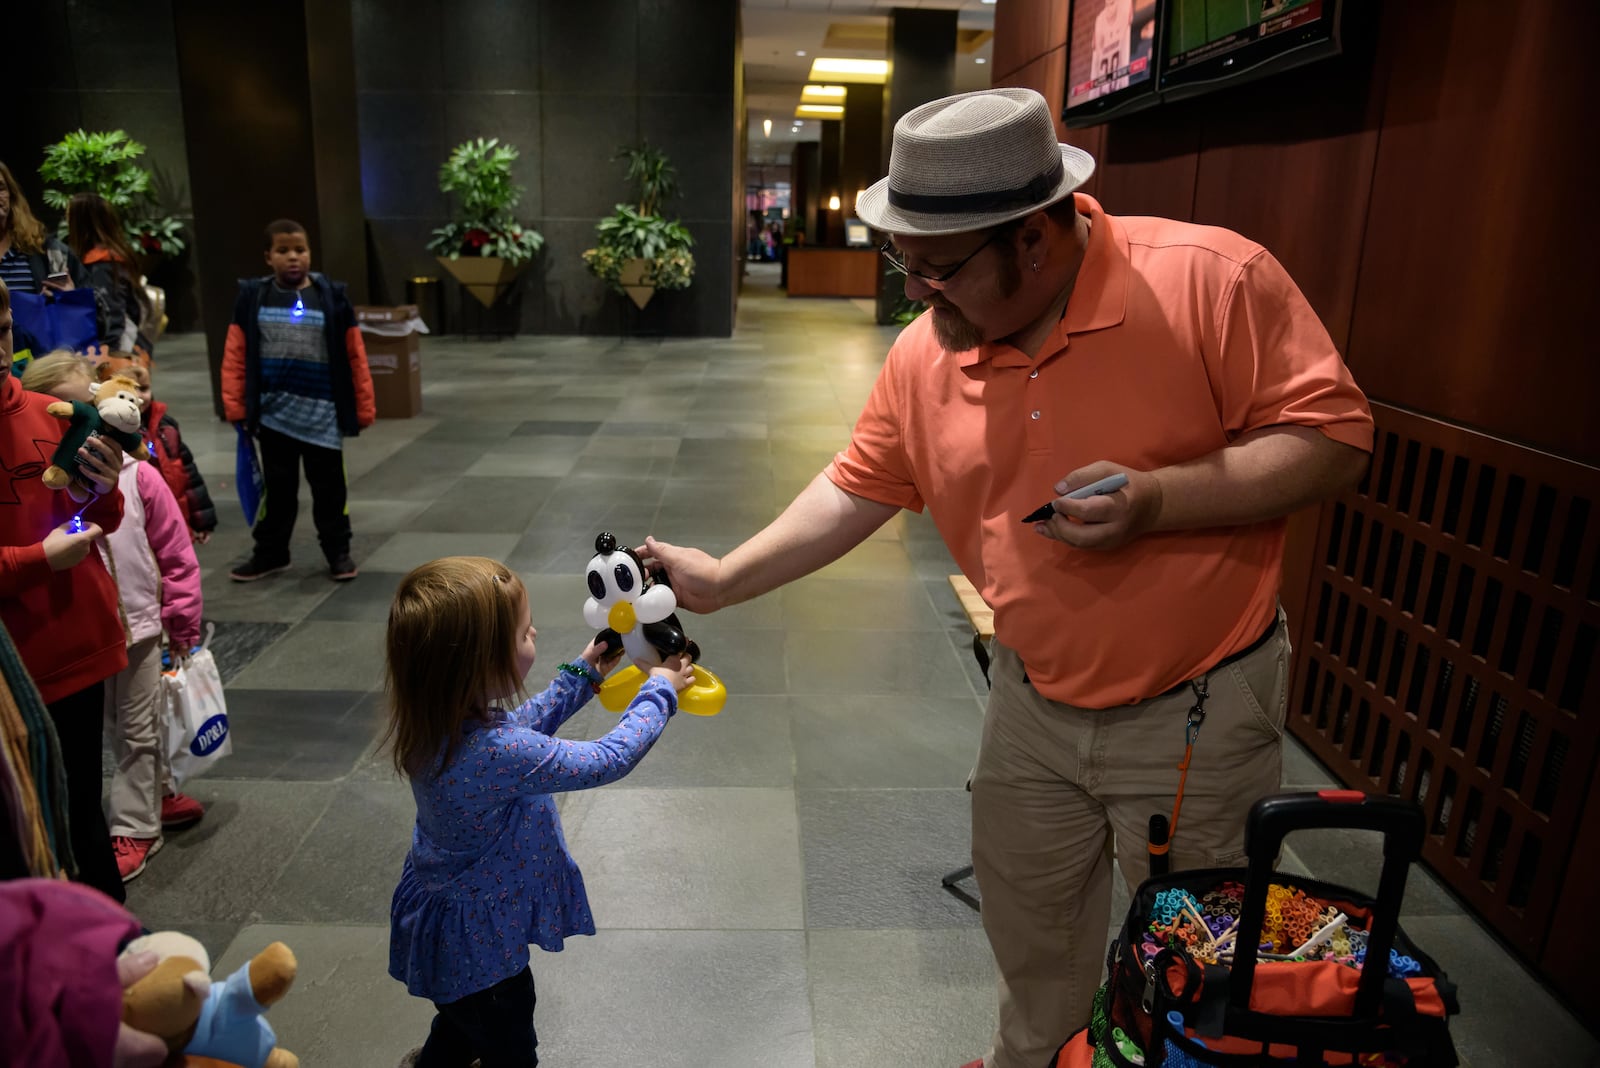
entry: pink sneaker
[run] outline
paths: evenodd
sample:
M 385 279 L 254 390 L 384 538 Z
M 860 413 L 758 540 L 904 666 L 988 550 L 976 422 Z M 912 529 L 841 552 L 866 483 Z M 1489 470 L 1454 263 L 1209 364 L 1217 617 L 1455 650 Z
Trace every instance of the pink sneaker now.
M 181 793 L 173 793 L 163 797 L 161 804 L 161 823 L 164 829 L 181 829 L 197 823 L 204 815 L 205 809 L 201 802 Z
M 119 872 L 123 881 L 128 882 L 142 873 L 146 868 L 149 858 L 162 847 L 162 839 L 140 839 L 123 836 L 112 837 L 112 846 Z

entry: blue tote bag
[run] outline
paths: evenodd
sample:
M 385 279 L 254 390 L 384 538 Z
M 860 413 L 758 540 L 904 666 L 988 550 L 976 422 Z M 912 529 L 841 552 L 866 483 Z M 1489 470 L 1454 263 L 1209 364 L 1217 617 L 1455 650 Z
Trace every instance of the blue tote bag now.
M 264 497 L 264 476 L 253 438 L 243 426 L 239 426 L 236 456 L 236 475 L 237 491 L 247 524 L 253 527 L 259 516 Z
M 99 342 L 95 291 L 90 288 L 80 288 L 48 296 L 22 292 L 12 293 L 14 325 L 31 338 L 36 346 L 31 353 L 37 357 L 57 349 L 67 349 L 80 354 Z

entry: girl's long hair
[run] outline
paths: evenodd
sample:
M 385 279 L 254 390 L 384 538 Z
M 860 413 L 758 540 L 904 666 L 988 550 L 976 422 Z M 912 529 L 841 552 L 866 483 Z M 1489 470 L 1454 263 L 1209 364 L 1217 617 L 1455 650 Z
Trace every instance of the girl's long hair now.
M 519 577 L 497 561 L 481 557 L 449 557 L 430 562 L 411 571 L 399 585 L 389 615 L 386 642 L 386 691 L 390 716 L 382 744 L 389 746 L 396 771 L 408 777 L 432 777 L 448 766 L 461 741 L 465 722 L 485 715 L 485 701 L 490 695 L 524 696 L 516 665 L 516 648 L 524 621 L 525 588 Z
M 8 167 L 0 161 L 0 178 L 10 194 L 9 220 L 8 224 L 13 245 L 20 253 L 40 253 L 43 249 L 46 234 L 43 226 L 32 213 L 27 200 Z
M 82 261 L 95 247 L 103 247 L 110 253 L 119 270 L 136 283 L 134 255 L 115 210 L 106 199 L 94 192 L 81 192 L 74 195 L 69 202 L 67 213 L 69 247 Z

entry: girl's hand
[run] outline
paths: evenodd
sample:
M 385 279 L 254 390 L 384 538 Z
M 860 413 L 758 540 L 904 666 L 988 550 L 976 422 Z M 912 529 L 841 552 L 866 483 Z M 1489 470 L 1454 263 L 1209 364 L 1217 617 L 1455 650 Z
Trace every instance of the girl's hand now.
M 210 531 L 191 531 L 194 543 L 202 545 L 207 544 L 211 539 L 212 535 Z
M 579 656 L 603 678 L 616 668 L 623 655 L 623 649 L 619 646 L 614 650 L 609 649 L 606 643 L 596 639 L 589 644 Z
M 649 669 L 649 674 L 653 677 L 661 677 L 669 680 L 676 692 L 681 693 L 694 683 L 693 661 L 685 654 L 678 655 L 666 658 L 661 665 Z

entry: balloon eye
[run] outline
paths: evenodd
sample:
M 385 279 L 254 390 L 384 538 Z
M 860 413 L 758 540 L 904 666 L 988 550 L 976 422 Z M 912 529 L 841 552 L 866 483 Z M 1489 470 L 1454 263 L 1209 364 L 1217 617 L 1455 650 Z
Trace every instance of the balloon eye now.
M 632 569 L 626 564 L 619 563 L 615 566 L 614 573 L 618 589 L 623 593 L 627 593 L 633 590 L 635 583 Z
M 604 599 L 606 592 L 605 586 L 600 574 L 597 570 L 590 570 L 587 574 L 587 583 L 589 591 L 598 600 Z

